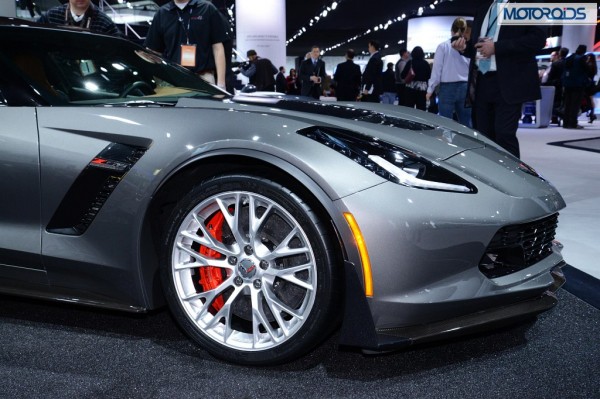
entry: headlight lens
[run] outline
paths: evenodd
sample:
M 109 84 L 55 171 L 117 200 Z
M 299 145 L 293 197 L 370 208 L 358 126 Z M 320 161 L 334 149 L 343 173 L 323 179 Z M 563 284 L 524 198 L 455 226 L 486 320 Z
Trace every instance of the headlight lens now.
M 298 131 L 298 133 L 314 140 L 353 160 L 374 173 L 392 182 L 410 187 L 426 189 L 466 193 L 477 193 L 476 187 L 467 181 L 442 167 L 409 151 L 388 143 L 380 141 L 372 137 L 361 135 L 357 133 L 326 127 L 314 127 Z

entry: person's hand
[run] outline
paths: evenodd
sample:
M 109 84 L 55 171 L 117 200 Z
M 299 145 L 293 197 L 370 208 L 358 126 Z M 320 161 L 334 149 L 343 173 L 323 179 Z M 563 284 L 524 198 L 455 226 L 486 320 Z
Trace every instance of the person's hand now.
M 495 54 L 495 45 L 492 39 L 486 38 L 482 41 L 479 41 L 475 46 L 475 47 L 483 58 L 489 58 L 493 55 Z
M 431 99 L 432 95 L 432 93 L 428 93 L 430 92 L 426 93 L 426 100 L 429 101 Z
M 310 76 L 310 80 L 314 83 L 316 83 L 314 84 L 320 83 L 320 77 L 316 76 Z
M 463 52 L 466 48 L 466 41 L 464 37 L 459 37 L 458 39 L 453 42 L 452 41 L 451 47 L 460 52 Z

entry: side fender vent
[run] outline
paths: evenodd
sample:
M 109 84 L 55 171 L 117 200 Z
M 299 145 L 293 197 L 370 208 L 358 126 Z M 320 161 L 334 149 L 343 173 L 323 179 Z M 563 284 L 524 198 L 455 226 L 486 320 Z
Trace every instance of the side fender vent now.
M 89 163 L 77 178 L 66 194 L 45 230 L 52 233 L 70 235 L 82 235 L 91 224 L 100 210 L 126 174 L 145 153 L 147 148 L 133 146 L 116 143 L 111 143 L 93 159 Z

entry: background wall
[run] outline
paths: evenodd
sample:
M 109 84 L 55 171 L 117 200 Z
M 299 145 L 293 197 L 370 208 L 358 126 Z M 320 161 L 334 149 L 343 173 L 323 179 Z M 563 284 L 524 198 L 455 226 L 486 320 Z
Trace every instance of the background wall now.
M 0 2 L 0 16 L 16 17 L 16 2 L 14 1 L 7 0 L 3 0 L 1 1 Z

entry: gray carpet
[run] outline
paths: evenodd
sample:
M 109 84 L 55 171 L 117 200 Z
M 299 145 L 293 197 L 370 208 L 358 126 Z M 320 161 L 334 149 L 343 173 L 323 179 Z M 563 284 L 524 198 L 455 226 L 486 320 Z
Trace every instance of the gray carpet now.
M 359 353 L 337 349 L 333 336 L 310 355 L 293 363 L 275 368 L 245 368 L 219 362 L 191 343 L 177 328 L 166 311 L 140 316 L 100 311 L 77 307 L 0 296 L 0 398 L 209 398 L 428 398 L 600 398 L 600 311 L 561 289 L 557 307 L 539 317 L 537 322 L 522 324 L 494 332 L 381 356 L 366 357 Z

